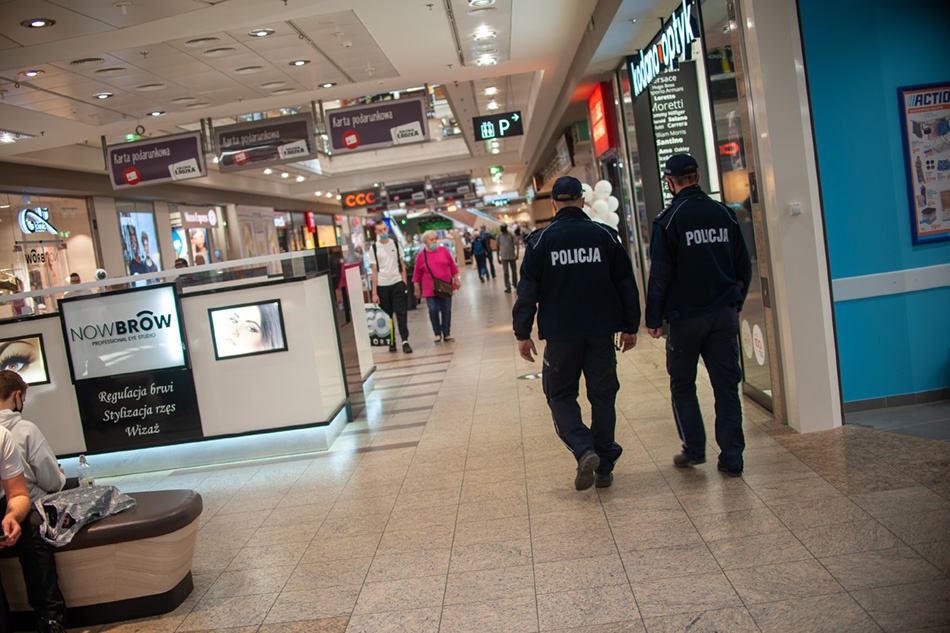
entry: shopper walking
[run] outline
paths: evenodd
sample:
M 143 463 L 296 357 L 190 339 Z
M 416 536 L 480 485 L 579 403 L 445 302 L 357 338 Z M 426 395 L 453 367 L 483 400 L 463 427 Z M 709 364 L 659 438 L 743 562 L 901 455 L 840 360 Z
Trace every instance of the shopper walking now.
M 409 342 L 408 314 L 409 291 L 407 283 L 405 266 L 402 257 L 401 249 L 396 241 L 390 238 L 389 228 L 384 220 L 378 220 L 375 225 L 376 240 L 372 246 L 371 270 L 372 300 L 392 319 L 397 323 L 404 353 L 412 353 L 413 351 Z M 390 331 L 391 340 L 390 351 L 395 352 L 395 332 Z
M 492 242 L 496 238 L 487 230 L 486 225 L 482 224 L 478 239 L 481 240 L 487 257 L 488 270 L 492 279 L 495 279 L 496 275 L 494 264 Z
M 581 183 L 573 177 L 561 177 L 554 184 L 551 195 L 556 218 L 546 227 L 531 234 L 526 240 L 517 300 L 513 309 L 513 325 L 521 357 L 532 363 L 537 352 L 531 334 L 536 312 L 539 338 L 547 340 L 543 359 L 542 386 L 552 413 L 556 432 L 577 460 L 575 490 L 611 486 L 614 466 L 623 449 L 615 441 L 617 379 L 614 334 L 620 332 L 620 348 L 624 352 L 635 347 L 640 319 L 639 295 L 630 259 L 616 233 L 592 221 L 581 208 L 583 192 Z M 577 399 L 581 373 L 585 376 L 588 400 L 591 404 L 591 424 L 589 429 L 583 422 Z
M 517 287 L 518 282 L 517 267 L 517 262 L 519 251 L 519 247 L 516 238 L 508 229 L 507 224 L 503 223 L 500 226 L 500 234 L 496 239 L 498 254 L 498 259 L 503 271 L 505 286 L 505 293 L 511 293 L 512 286 Z
M 417 256 L 413 275 L 413 281 L 415 285 L 415 296 L 420 299 L 425 296 L 435 338 L 433 342 L 454 342 L 451 331 L 452 292 L 460 288 L 459 272 L 454 258 L 447 248 L 438 244 L 437 234 L 431 230 L 425 232 L 422 237 L 424 248 Z
M 733 477 L 742 476 L 744 442 L 741 407 L 738 390 L 741 374 L 738 343 L 739 317 L 751 280 L 750 258 L 734 212 L 705 194 L 699 186 L 698 164 L 691 155 L 679 154 L 669 158 L 664 169 L 665 182 L 674 196 L 669 206 L 654 219 L 650 251 L 651 265 L 647 297 L 646 326 L 653 339 L 662 335 L 662 321 L 670 323 L 666 348 L 674 417 L 682 443 L 682 451 L 673 458 L 675 466 L 686 468 L 705 463 L 706 436 L 695 385 L 698 359 L 702 357 L 711 381 L 715 398 L 715 435 L 720 451 L 717 469 Z

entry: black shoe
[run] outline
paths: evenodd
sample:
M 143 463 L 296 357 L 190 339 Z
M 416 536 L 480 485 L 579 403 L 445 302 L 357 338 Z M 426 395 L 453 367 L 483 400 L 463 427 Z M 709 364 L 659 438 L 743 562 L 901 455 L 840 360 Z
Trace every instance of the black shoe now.
M 613 476 L 612 472 L 604 474 L 599 473 L 595 473 L 595 479 L 594 483 L 595 487 L 600 488 L 607 488 L 611 486 L 613 480 Z
M 56 620 L 43 618 L 38 621 L 37 629 L 38 633 L 67 633 L 67 630 L 63 624 Z
M 507 288 L 503 291 L 506 293 L 509 293 L 510 295 L 511 291 L 511 288 Z
M 592 449 L 588 449 L 581 457 L 578 461 L 576 478 L 575 479 L 575 489 L 579 491 L 588 489 L 594 484 L 595 472 L 600 463 L 600 458 Z
M 481 283 L 485 283 L 485 278 L 483 276 L 479 276 L 480 280 Z
M 673 461 L 674 465 L 681 468 L 685 468 L 696 465 L 702 464 L 706 462 L 705 458 L 693 458 L 685 453 L 680 453 L 674 456 Z
M 743 473 L 743 469 L 730 469 L 725 466 L 720 462 L 717 462 L 717 469 L 721 472 L 725 473 L 730 477 L 741 477 Z
M 397 349 L 394 344 L 389 347 L 389 352 L 392 353 L 398 352 L 397 351 Z
M 413 353 L 413 351 L 408 341 L 403 341 L 402 345 L 402 349 L 404 353 Z

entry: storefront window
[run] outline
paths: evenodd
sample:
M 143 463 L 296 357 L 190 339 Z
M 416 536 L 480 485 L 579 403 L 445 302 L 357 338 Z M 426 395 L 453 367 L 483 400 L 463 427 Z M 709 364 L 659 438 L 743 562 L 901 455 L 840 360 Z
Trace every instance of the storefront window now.
M 82 281 L 92 281 L 97 265 L 86 200 L 78 199 L 0 193 L 0 288 L 4 294 L 66 286 L 71 272 L 78 273 Z M 17 316 L 54 311 L 56 296 L 48 300 L 40 298 L 4 304 L 0 313 L 2 317 Z

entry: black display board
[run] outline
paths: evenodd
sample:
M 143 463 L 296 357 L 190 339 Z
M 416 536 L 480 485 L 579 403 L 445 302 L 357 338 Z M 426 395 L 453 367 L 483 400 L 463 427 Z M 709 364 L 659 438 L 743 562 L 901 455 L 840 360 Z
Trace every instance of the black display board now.
M 187 368 L 160 370 L 77 381 L 75 387 L 82 423 L 87 453 L 105 453 L 188 442 L 203 437 L 192 370 Z

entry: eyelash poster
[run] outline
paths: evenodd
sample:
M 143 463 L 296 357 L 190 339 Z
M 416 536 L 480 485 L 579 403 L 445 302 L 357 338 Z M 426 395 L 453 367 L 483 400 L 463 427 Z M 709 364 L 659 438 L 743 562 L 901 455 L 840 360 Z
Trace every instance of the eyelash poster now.
M 0 340 L 0 369 L 13 371 L 19 374 L 28 385 L 36 385 L 50 383 L 45 361 L 45 354 L 41 334 Z
M 287 350 L 280 300 L 246 304 L 210 309 L 209 314 L 216 359 L 218 360 Z

